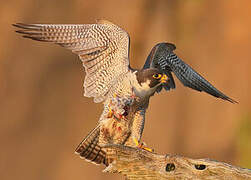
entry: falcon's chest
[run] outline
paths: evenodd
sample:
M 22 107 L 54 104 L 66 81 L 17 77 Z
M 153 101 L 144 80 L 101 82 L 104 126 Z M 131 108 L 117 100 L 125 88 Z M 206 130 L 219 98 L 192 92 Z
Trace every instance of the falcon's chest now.
M 138 81 L 135 73 L 132 73 L 130 80 L 131 80 L 131 84 L 133 91 L 133 92 L 136 96 L 137 97 L 143 100 L 147 98 L 147 99 L 155 93 L 156 89 L 156 87 L 152 88 L 150 86 L 150 80 L 148 80 L 140 84 Z

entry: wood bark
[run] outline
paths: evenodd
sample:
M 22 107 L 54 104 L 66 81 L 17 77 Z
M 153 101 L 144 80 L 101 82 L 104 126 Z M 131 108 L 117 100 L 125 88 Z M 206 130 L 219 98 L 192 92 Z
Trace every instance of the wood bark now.
M 104 148 L 109 148 L 108 153 L 108 158 L 113 162 L 103 171 L 106 172 L 119 173 L 127 177 L 125 179 L 132 180 L 136 179 L 139 180 L 153 180 L 155 179 L 162 180 L 166 179 L 173 180 L 191 179 L 196 180 L 238 180 L 251 179 L 251 169 L 247 169 L 234 166 L 225 163 L 207 159 L 194 159 L 181 156 L 177 155 L 161 155 L 143 150 L 143 149 L 128 147 L 120 145 L 109 145 Z

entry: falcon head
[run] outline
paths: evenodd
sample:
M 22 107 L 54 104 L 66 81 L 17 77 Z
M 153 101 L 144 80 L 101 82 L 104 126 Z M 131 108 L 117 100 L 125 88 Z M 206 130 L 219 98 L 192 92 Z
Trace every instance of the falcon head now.
M 139 94 L 141 96 L 153 95 L 156 90 L 160 85 L 165 84 L 168 82 L 168 76 L 162 72 L 158 69 L 154 68 L 150 68 L 148 69 L 144 69 L 140 70 L 135 73 L 137 81 L 137 86 L 136 84 L 135 89 Z
M 141 87 L 142 86 L 148 86 L 149 88 L 153 88 L 165 83 L 167 83 L 168 78 L 166 74 L 163 73 L 159 70 L 155 68 L 150 68 L 152 69 L 143 69 L 136 72 L 136 74 L 137 80 Z

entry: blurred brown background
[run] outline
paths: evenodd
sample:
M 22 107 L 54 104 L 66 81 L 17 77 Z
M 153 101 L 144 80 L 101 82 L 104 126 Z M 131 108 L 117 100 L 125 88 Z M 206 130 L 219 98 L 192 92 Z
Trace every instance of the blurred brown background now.
M 240 103 L 236 105 L 219 100 L 203 93 L 196 92 L 185 87 L 176 79 L 177 90 L 167 93 L 163 92 L 159 95 L 152 98 L 146 119 L 143 141 L 160 153 L 178 154 L 195 158 L 211 158 L 247 168 L 251 168 L 251 71 L 251 35 L 250 31 L 251 25 L 250 15 L 251 9 L 251 1 L 247 0 L 238 1 L 228 0 L 131 0 L 124 1 L 120 0 L 101 1 L 95 0 L 63 0 L 59 1 L 43 0 L 8 0 L 0 5 L 0 98 L 0 135 L 1 140 L 0 157 L 0 179 L 38 180 L 77 179 L 124 179 L 118 175 L 101 173 L 103 166 L 96 166 L 86 162 L 74 154 L 75 148 L 82 139 L 96 124 L 102 109 L 102 104 L 94 104 L 92 100 L 82 96 L 83 92 L 82 86 L 84 77 L 83 68 L 77 56 L 58 46 L 24 39 L 14 32 L 15 28 L 10 25 L 17 22 L 34 23 L 95 23 L 95 19 L 103 18 L 111 21 L 128 31 L 131 38 L 131 52 L 130 56 L 132 67 L 141 68 L 150 50 L 156 43 L 165 41 L 175 43 L 177 47 L 176 53 L 184 60 L 222 91 Z

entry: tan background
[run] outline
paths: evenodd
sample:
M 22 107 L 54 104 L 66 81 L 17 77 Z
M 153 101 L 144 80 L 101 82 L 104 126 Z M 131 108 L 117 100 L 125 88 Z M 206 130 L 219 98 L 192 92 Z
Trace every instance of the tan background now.
M 166 41 L 175 43 L 177 47 L 176 53 L 217 87 L 231 97 L 241 102 L 235 105 L 186 88 L 176 79 L 177 90 L 167 93 L 163 92 L 159 95 L 152 98 L 148 111 L 143 139 L 148 145 L 160 153 L 180 154 L 194 158 L 202 158 L 206 157 L 246 167 L 251 169 L 251 94 L 251 54 L 251 22 L 250 18 L 251 8 L 251 0 L 221 0 L 129 0 L 125 1 L 119 0 L 106 1 L 90 0 L 63 0 L 59 1 L 45 0 L 8 0 L 0 5 L 0 110 L 0 179 L 7 180 L 17 179 L 22 180 L 93 179 L 114 180 L 123 178 L 118 175 L 101 173 L 103 166 L 96 166 L 78 158 L 73 152 L 80 141 L 96 124 L 102 109 L 102 104 L 94 104 L 92 100 L 82 96 L 83 92 L 82 86 L 84 75 L 82 66 L 76 55 L 57 46 L 24 39 L 15 33 L 11 24 L 16 22 L 35 23 L 94 23 L 97 18 L 105 18 L 121 26 L 129 32 L 131 39 L 131 63 L 133 67 L 141 68 L 150 50 L 156 43 Z

